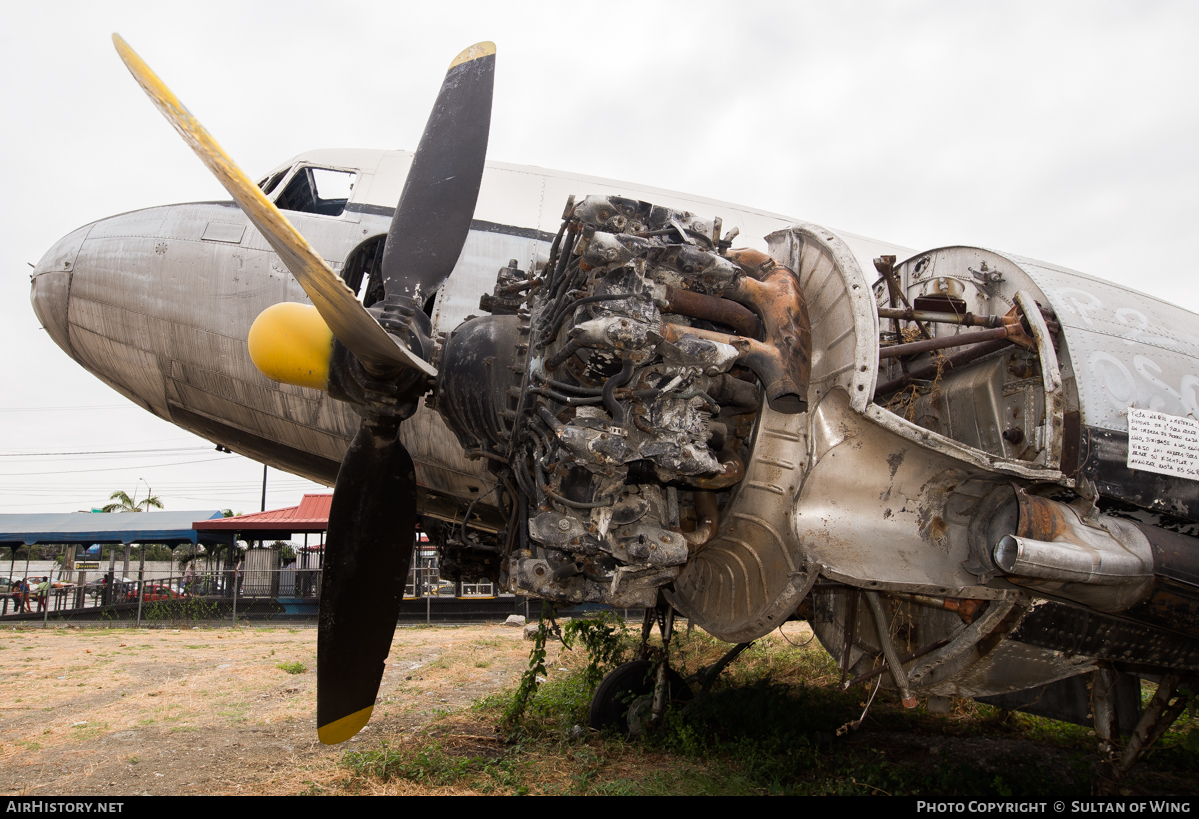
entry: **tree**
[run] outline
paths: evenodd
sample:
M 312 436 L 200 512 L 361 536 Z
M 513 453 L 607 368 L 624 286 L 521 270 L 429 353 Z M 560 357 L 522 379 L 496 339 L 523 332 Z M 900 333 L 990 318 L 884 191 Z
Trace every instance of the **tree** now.
M 101 511 L 106 513 L 119 512 L 138 512 L 147 511 L 151 506 L 160 509 L 165 508 L 157 496 L 149 495 L 142 501 L 137 502 L 122 490 L 118 490 L 110 495 L 110 500 L 117 501 L 103 506 Z

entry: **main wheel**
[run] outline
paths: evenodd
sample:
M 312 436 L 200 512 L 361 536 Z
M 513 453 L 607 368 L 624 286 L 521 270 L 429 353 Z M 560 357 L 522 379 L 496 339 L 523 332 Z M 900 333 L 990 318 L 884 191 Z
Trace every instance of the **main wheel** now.
M 644 697 L 652 697 L 655 681 L 651 674 L 654 664 L 648 660 L 640 660 L 623 664 L 612 671 L 601 681 L 592 699 L 590 711 L 590 726 L 598 731 L 610 727 L 616 727 L 625 733 L 629 732 L 628 714 L 631 705 L 637 700 Z M 668 668 L 669 699 L 681 701 L 691 700 L 692 695 L 690 689 L 678 673 Z

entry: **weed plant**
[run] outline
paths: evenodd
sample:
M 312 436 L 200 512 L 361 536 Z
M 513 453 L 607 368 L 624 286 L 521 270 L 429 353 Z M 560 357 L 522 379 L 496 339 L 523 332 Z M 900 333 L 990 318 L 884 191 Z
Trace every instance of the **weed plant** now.
M 210 601 L 200 597 L 188 597 L 177 599 L 147 602 L 143 604 L 142 619 L 148 624 L 184 623 L 189 622 L 194 624 L 204 621 L 220 620 L 222 616 L 220 605 L 214 601 Z
M 380 782 L 398 779 L 463 793 L 625 794 L 654 795 L 694 794 L 903 795 L 981 799 L 1087 799 L 1092 792 L 1097 740 L 1087 728 L 1005 711 L 968 700 L 955 700 L 950 714 L 930 714 L 922 707 L 906 711 L 886 689 L 878 692 L 865 719 L 861 718 L 872 689 L 862 686 L 842 691 L 839 670 L 817 643 L 794 644 L 776 635 L 760 640 L 733 662 L 706 698 L 688 707 L 675 702 L 660 728 L 633 741 L 616 732 L 596 733 L 587 728 L 591 694 L 605 671 L 632 657 L 637 645 L 632 633 L 615 621 L 571 621 L 561 632 L 566 649 L 547 667 L 546 647 L 553 630 L 546 618 L 521 687 L 520 718 L 512 720 L 514 693 L 479 700 L 470 712 L 446 715 L 421 733 L 346 755 L 349 790 L 369 791 Z M 1126 783 L 1131 796 L 1199 792 L 1199 753 L 1188 744 L 1193 718 L 1185 714 Z M 671 644 L 671 665 L 685 677 L 716 662 L 729 647 L 702 634 L 679 632 Z

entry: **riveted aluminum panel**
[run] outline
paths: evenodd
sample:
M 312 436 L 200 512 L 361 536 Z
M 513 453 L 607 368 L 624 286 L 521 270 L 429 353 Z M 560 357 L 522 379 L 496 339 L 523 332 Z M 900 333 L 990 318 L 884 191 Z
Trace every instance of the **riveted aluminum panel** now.
M 1017 256 L 1008 256 L 1036 283 L 1056 313 L 1072 355 L 1083 425 L 1127 432 L 1127 408 L 1131 406 L 1182 416 L 1199 414 L 1199 316 L 1172 304 L 1125 287 L 1058 266 Z
M 60 270 L 37 273 L 32 281 L 31 294 L 31 302 L 35 313 L 43 327 L 59 347 L 70 352 L 70 345 L 66 306 L 68 301 L 71 278 L 70 272 Z
M 201 237 L 201 240 L 234 244 L 240 244 L 246 232 L 246 225 L 213 220 L 208 223 Z

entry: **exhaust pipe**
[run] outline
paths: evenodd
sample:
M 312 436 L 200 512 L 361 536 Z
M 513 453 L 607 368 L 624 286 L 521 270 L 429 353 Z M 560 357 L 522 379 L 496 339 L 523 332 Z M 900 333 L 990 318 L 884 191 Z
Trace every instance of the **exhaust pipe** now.
M 1122 614 L 1155 626 L 1199 637 L 1199 539 L 1142 523 L 1099 513 L 1095 508 L 1081 512 L 1073 506 L 1028 494 L 1018 486 L 1015 490 L 1019 511 L 1017 533 L 1002 535 L 991 553 L 997 567 L 1012 583 L 1086 605 L 1099 611 Z

